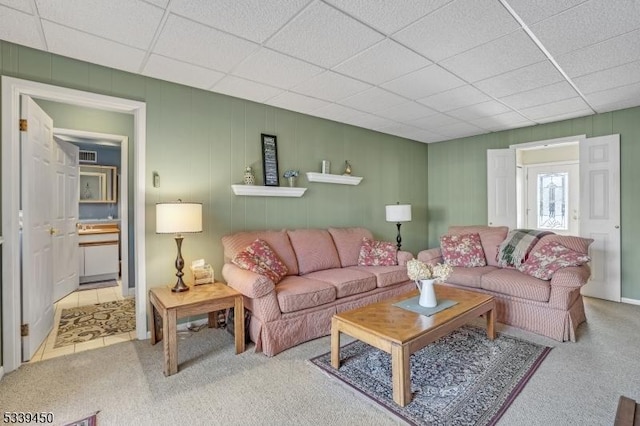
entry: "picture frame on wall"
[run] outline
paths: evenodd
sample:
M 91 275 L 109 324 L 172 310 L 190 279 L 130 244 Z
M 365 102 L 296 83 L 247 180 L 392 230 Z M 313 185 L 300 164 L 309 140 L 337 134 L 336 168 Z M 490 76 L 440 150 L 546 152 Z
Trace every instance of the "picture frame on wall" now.
M 263 165 L 264 186 L 279 186 L 279 177 L 277 153 L 277 138 L 275 135 L 261 134 Z

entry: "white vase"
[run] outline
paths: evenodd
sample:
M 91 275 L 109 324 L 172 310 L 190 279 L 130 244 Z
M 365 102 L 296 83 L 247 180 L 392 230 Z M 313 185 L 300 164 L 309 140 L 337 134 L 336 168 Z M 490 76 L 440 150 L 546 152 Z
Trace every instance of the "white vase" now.
M 416 281 L 416 285 L 420 291 L 419 305 L 425 307 L 433 308 L 433 307 L 437 306 L 437 302 L 434 285 L 435 279 L 424 279 Z

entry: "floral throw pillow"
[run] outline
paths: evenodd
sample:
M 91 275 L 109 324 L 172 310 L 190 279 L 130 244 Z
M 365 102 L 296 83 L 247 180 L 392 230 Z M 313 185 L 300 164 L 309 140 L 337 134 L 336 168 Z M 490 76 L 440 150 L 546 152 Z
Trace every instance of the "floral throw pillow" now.
M 468 267 L 477 267 L 486 266 L 486 260 L 479 233 L 468 233 L 470 234 L 452 235 L 445 235 L 440 238 L 441 250 L 445 263 L 451 266 Z
M 550 280 L 555 272 L 563 267 L 574 266 L 579 266 L 590 261 L 590 257 L 585 254 L 579 253 L 568 248 L 555 241 L 550 241 L 539 249 L 531 254 L 525 262 L 517 267 L 518 270 L 531 276 L 544 280 Z
M 393 266 L 398 264 L 397 259 L 397 246 L 390 242 L 378 241 L 372 240 L 365 237 L 363 240 L 358 259 L 358 266 Z
M 243 269 L 252 271 L 261 275 L 267 276 L 275 284 L 282 280 L 283 277 L 287 275 L 288 271 L 287 267 L 265 241 L 257 239 L 232 259 L 232 263 Z

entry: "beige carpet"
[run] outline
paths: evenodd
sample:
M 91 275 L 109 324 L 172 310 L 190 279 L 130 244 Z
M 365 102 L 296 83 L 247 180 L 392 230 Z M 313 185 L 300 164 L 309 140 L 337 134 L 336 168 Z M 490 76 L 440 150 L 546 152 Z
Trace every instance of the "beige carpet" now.
M 62 310 L 55 343 L 55 348 L 84 342 L 103 337 L 120 334 L 135 330 L 135 299 L 126 299 L 97 304 L 65 309 Z
M 288 350 L 272 358 L 254 353 L 252 344 L 243 354 L 235 355 L 232 335 L 223 330 L 205 328 L 200 332 L 179 336 L 179 373 L 165 378 L 162 372 L 163 354 L 161 343 L 152 347 L 148 340 L 127 342 L 26 365 L 0 380 L 0 407 L 6 411 L 52 411 L 57 425 L 80 419 L 88 413 L 100 410 L 97 419 L 98 425 L 295 425 L 395 425 L 403 422 L 361 395 L 325 374 L 308 360 L 326 352 L 331 344 L 328 336 Z M 499 331 L 554 348 L 501 419 L 499 425 L 555 426 L 574 425 L 613 425 L 618 399 L 621 394 L 640 401 L 640 357 L 640 341 L 637 337 L 640 326 L 640 307 L 591 299 L 587 304 L 588 323 L 578 329 L 578 343 L 561 343 L 508 327 L 498 326 Z

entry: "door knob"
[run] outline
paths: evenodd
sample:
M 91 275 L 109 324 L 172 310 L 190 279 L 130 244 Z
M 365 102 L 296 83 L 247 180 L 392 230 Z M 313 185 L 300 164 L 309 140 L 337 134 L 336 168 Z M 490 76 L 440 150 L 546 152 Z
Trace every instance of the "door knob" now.
M 55 235 L 59 232 L 58 231 L 56 228 L 52 227 L 50 227 L 49 231 L 50 235 Z

